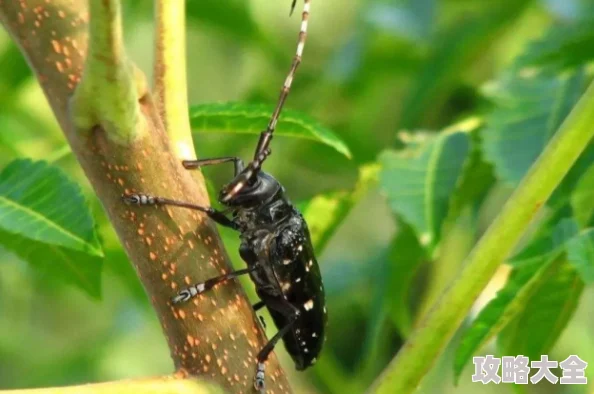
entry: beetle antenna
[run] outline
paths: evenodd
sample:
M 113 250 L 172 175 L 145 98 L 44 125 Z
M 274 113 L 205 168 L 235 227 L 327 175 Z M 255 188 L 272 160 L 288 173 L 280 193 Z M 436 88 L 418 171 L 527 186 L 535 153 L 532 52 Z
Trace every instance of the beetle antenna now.
M 253 181 L 261 169 L 262 165 L 271 152 L 269 146 L 278 122 L 279 117 L 290 91 L 293 80 L 297 69 L 301 62 L 304 47 L 307 35 L 307 31 L 310 9 L 310 0 L 304 0 L 304 6 L 302 14 L 302 19 L 296 52 L 289 72 L 282 87 L 276 107 L 271 117 L 266 130 L 261 133 L 255 152 L 253 159 L 235 179 L 223 189 L 220 200 L 223 202 L 227 202 L 240 192 L 249 182 Z M 291 8 L 291 14 L 295 6 L 297 0 L 293 0 Z
M 304 47 L 306 39 L 310 9 L 310 0 L 304 0 L 304 5 L 301 26 L 298 39 L 297 48 L 290 70 L 286 78 L 282 88 L 280 94 L 276 107 L 271 117 L 266 130 L 262 132 L 254 155 L 254 161 L 259 161 L 257 168 L 259 169 L 263 162 L 270 153 L 269 146 L 281 112 L 285 102 L 289 94 L 296 71 L 301 62 Z M 291 15 L 295 7 L 297 0 L 293 0 L 291 8 Z

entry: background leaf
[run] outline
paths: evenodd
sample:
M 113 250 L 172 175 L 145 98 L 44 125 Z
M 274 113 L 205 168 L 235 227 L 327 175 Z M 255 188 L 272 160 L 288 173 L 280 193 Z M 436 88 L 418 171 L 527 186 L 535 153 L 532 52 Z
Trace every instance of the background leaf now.
M 387 196 L 393 211 L 411 224 L 423 244 L 434 246 L 438 243 L 442 224 L 446 217 L 451 195 L 455 189 L 470 150 L 470 142 L 467 133 L 461 132 L 428 136 L 426 141 L 416 144 L 412 144 L 402 151 L 386 151 L 381 154 L 380 159 L 382 166 L 380 177 L 380 183 Z
M 542 257 L 537 261 L 533 261 L 528 265 L 524 265 L 520 268 L 516 268 L 512 273 L 504 288 L 499 291 L 494 299 L 485 306 L 464 333 L 456 352 L 454 363 L 454 374 L 456 383 L 464 368 L 476 353 L 518 315 L 522 312 L 534 294 L 553 271 L 551 267 L 559 254 L 550 258 Z
M 37 242 L 25 237 L 0 230 L 0 245 L 18 256 L 25 261 L 29 262 L 38 277 L 43 281 L 62 282 L 77 286 L 90 296 L 97 299 L 101 296 L 101 277 L 103 258 L 93 255 L 52 244 Z
M 485 158 L 493 164 L 496 173 L 500 179 L 515 186 L 522 178 L 571 109 L 585 88 L 585 80 L 583 72 L 575 72 L 565 76 L 533 75 L 508 75 L 489 87 L 486 93 L 494 104 L 494 108 L 486 118 L 486 128 L 483 135 Z
M 103 254 L 96 234 L 94 222 L 77 185 L 71 182 L 62 171 L 43 162 L 33 162 L 29 160 L 16 160 L 7 166 L 0 174 L 0 228 L 7 232 L 55 246 L 67 248 L 102 258 Z
M 594 213 L 594 166 L 592 166 L 584 173 L 577 183 L 571 194 L 571 206 L 573 211 L 573 215 L 579 224 L 584 227 L 591 223 Z
M 517 67 L 534 66 L 542 66 L 554 70 L 560 70 L 579 67 L 588 62 L 594 59 L 594 33 L 591 27 L 594 22 L 594 18 L 589 13 L 581 13 L 576 23 L 569 23 L 559 22 L 551 27 L 540 39 L 531 43 L 527 49 L 516 61 Z
M 581 279 L 587 284 L 594 284 L 594 229 L 589 229 L 570 240 L 567 244 L 567 259 L 573 266 L 580 275 Z
M 526 300 L 524 309 L 500 334 L 498 338 L 498 344 L 502 354 L 524 355 L 532 360 L 539 359 L 541 355 L 548 354 L 555 344 L 575 311 L 579 299 L 582 293 L 584 285 L 575 269 L 563 255 L 558 260 L 551 271 L 530 299 Z
M 191 126 L 194 131 L 199 133 L 210 132 L 242 133 L 259 135 L 266 127 L 273 111 L 273 107 L 266 105 L 229 103 L 209 104 L 191 106 L 190 115 Z M 285 109 L 280 118 L 274 136 L 286 136 L 313 140 L 327 145 L 349 158 L 351 157 L 349 149 L 334 133 L 311 118 L 298 112 Z

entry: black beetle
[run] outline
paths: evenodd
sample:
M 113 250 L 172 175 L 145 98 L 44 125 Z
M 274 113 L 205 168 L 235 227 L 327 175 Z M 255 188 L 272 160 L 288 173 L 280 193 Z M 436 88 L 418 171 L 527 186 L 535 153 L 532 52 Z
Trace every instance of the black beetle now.
M 257 357 L 257 369 L 254 381 L 257 390 L 263 390 L 265 378 L 265 361 L 281 337 L 298 370 L 303 370 L 315 363 L 323 345 L 327 318 L 324 290 L 318 264 L 315 258 L 307 224 L 299 212 L 285 196 L 285 190 L 277 180 L 260 169 L 270 152 L 269 147 L 281 110 L 288 95 L 295 72 L 300 63 L 305 41 L 309 12 L 309 0 L 304 0 L 304 9 L 296 56 L 282 89 L 277 105 L 266 130 L 261 133 L 253 160 L 246 167 L 241 159 L 232 157 L 183 161 L 184 168 L 191 169 L 233 161 L 235 169 L 234 179 L 220 191 L 219 200 L 228 209 L 221 211 L 184 202 L 140 193 L 123 196 L 124 201 L 129 204 L 148 205 L 171 205 L 202 211 L 219 224 L 239 231 L 241 240 L 240 255 L 247 264 L 247 268 L 216 277 L 181 290 L 172 300 L 173 303 L 182 303 L 212 288 L 217 284 L 248 273 L 255 284 L 257 293 L 261 301 L 254 305 L 255 310 L 267 306 L 279 331 L 261 350 Z

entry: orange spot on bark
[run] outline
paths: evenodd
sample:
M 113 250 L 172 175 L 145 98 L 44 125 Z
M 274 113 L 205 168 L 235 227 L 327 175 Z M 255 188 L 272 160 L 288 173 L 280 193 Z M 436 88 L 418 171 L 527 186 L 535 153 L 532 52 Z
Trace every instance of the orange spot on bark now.
M 180 309 L 178 312 L 181 319 L 185 319 L 186 315 L 184 311 Z
M 154 261 L 155 259 L 156 261 L 157 256 L 154 252 L 150 252 L 149 255 L 150 259 Z
M 61 47 L 58 41 L 56 40 L 51 40 L 51 43 L 54 51 L 59 54 L 62 52 Z

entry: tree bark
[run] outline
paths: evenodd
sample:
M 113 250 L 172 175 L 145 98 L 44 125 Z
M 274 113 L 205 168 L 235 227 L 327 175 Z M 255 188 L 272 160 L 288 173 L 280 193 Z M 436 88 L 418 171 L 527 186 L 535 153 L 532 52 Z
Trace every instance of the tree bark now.
M 157 313 L 167 339 L 178 375 L 208 377 L 232 393 L 252 392 L 257 354 L 266 341 L 258 321 L 244 292 L 236 281 L 219 285 L 211 291 L 182 306 L 172 306 L 169 300 L 180 288 L 230 271 L 229 260 L 215 227 L 203 214 L 181 208 L 131 207 L 122 204 L 121 197 L 124 193 L 143 192 L 209 206 L 205 185 L 196 181 L 191 173 L 183 168 L 172 148 L 175 144 L 165 129 L 163 120 L 141 78 L 136 78 L 138 100 L 134 103 L 141 118 L 140 132 L 128 140 L 113 138 L 109 131 L 112 126 L 99 115 L 97 124 L 87 130 L 77 127 L 69 111 L 71 98 L 83 76 L 87 52 L 89 15 L 86 0 L 0 0 L 0 20 L 22 51 L 39 82 L 72 149 L 101 202 L 142 282 Z M 273 354 L 267 365 L 267 393 L 290 392 L 288 381 Z M 108 6 L 109 0 L 90 0 Z

